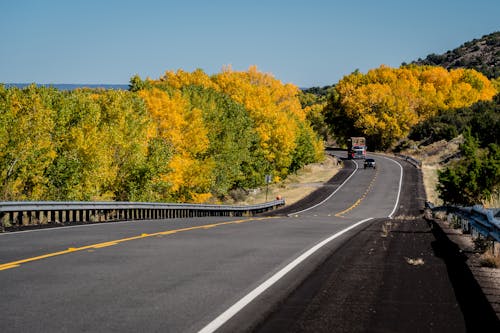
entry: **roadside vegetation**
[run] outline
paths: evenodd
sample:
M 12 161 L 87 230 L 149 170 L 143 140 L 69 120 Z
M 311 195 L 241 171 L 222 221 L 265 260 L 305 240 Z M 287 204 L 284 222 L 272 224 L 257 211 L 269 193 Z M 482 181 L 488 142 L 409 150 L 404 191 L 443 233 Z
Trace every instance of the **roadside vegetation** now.
M 132 77 L 129 91 L 97 90 L 81 89 L 66 91 L 32 85 L 23 89 L 0 87 L 0 200 L 105 200 L 191 202 L 217 202 L 235 190 L 253 188 L 264 184 L 266 175 L 271 175 L 274 182 L 278 181 L 306 165 L 323 159 L 323 142 L 312 129 L 299 99 L 300 90 L 292 84 L 284 84 L 269 74 L 263 73 L 252 67 L 248 71 L 238 72 L 227 68 L 215 75 L 209 76 L 199 69 L 191 73 L 182 71 L 168 72 L 157 80 Z
M 426 151 L 426 147 L 431 147 L 441 142 L 441 159 L 437 161 L 440 167 L 435 170 L 437 178 L 434 183 L 440 200 L 445 203 L 463 205 L 472 205 L 480 203 L 490 206 L 498 206 L 500 194 L 500 95 L 497 95 L 492 101 L 476 103 L 470 107 L 444 111 L 414 127 L 409 136 L 409 140 L 402 143 L 400 147 L 407 147 L 408 152 L 418 154 L 418 150 Z M 421 154 L 416 158 L 421 158 L 426 164 L 430 164 L 429 154 Z M 448 143 L 456 140 L 456 138 L 461 138 L 459 144 L 454 146 Z
M 284 184 L 308 164 L 322 162 L 324 158 L 324 144 L 342 147 L 350 136 L 366 136 L 369 150 L 403 152 L 424 160 L 424 179 L 429 199 L 449 203 L 468 205 L 478 203 L 500 206 L 500 114 L 499 103 L 500 79 L 498 75 L 500 36 L 498 32 L 466 44 L 441 56 L 431 55 L 423 60 L 393 68 L 383 65 L 364 74 L 357 70 L 332 85 L 301 90 L 293 84 L 286 84 L 254 67 L 244 71 L 235 71 L 228 67 L 211 76 L 198 69 L 192 72 L 168 71 L 157 79 L 131 77 L 129 91 L 86 89 L 66 91 L 32 85 L 22 89 L 0 85 L 0 200 L 103 200 L 181 202 L 238 202 L 248 200 L 243 194 L 264 187 L 269 174 L 274 184 Z
M 424 177 L 428 199 L 436 203 L 446 203 L 469 205 L 481 203 L 487 206 L 500 207 L 500 155 L 499 151 L 500 125 L 500 110 L 499 105 L 500 79 L 498 75 L 500 63 L 500 31 L 472 41 L 442 55 L 429 55 L 426 59 L 403 65 L 399 68 L 379 67 L 364 74 L 356 71 L 340 80 L 329 93 L 323 113 L 331 134 L 341 146 L 349 136 L 365 136 L 370 150 L 402 152 L 422 160 Z
M 479 101 L 490 101 L 497 91 L 491 82 L 482 74 L 474 70 L 466 69 L 447 70 L 441 67 L 408 65 L 397 68 L 392 68 L 385 66 L 370 70 L 365 74 L 356 71 L 340 80 L 329 98 L 324 111 L 326 120 L 333 134 L 343 144 L 348 137 L 355 136 L 366 136 L 368 147 L 373 150 L 387 150 L 400 140 L 407 136 L 412 128 L 421 122 L 435 116 L 439 111 L 467 107 Z

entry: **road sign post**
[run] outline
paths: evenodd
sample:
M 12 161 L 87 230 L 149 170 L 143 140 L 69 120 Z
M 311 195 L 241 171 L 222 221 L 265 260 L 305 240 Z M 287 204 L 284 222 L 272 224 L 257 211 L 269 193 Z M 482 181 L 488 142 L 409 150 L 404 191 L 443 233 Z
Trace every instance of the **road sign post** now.
M 269 182 L 270 184 L 272 180 L 272 176 L 268 174 L 265 175 L 266 189 L 266 203 L 268 199 L 268 194 Z

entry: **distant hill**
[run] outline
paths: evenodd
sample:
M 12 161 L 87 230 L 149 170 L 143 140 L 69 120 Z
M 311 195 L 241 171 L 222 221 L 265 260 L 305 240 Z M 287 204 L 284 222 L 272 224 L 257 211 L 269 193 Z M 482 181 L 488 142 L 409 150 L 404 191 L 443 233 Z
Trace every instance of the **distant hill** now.
M 83 88 L 95 89 L 116 90 L 128 90 L 129 86 L 128 84 L 37 84 L 35 85 L 40 86 L 53 87 L 59 90 L 73 90 Z M 16 87 L 22 89 L 26 87 L 31 85 L 33 83 L 6 83 L 5 85 L 7 88 L 12 87 Z
M 433 54 L 428 55 L 425 59 L 419 59 L 411 63 L 419 65 L 434 65 L 441 66 L 447 69 L 464 68 L 469 68 L 474 69 L 482 73 L 490 79 L 500 77 L 500 31 L 499 31 L 465 43 L 456 49 L 449 51 L 441 55 Z

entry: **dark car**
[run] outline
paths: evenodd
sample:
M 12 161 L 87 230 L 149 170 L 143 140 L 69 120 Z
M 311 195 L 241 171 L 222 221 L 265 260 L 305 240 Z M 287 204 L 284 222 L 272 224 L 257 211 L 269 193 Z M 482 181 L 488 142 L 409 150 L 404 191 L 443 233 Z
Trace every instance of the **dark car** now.
M 374 159 L 368 158 L 366 160 L 365 158 L 364 167 L 365 169 L 370 167 L 375 169 L 376 168 L 376 164 Z

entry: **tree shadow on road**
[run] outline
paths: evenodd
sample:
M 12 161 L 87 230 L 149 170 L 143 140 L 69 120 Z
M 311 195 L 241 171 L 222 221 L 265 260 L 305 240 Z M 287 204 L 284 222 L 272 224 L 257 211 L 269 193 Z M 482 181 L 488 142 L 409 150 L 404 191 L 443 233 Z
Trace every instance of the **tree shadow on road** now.
M 434 221 L 429 221 L 432 232 L 436 240 L 431 243 L 433 249 L 436 256 L 444 260 L 446 265 L 450 281 L 454 290 L 457 300 L 462 311 L 468 332 L 500 332 L 500 322 L 497 317 L 495 312 L 472 273 L 466 262 L 467 257 L 460 249 L 457 245 L 450 240 L 440 226 Z

